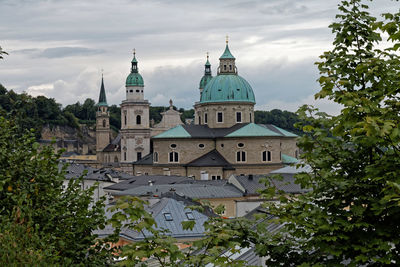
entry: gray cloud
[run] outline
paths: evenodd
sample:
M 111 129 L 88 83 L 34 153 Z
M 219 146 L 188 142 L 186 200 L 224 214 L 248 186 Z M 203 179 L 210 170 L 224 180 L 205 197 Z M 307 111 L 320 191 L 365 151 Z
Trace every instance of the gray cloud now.
M 209 51 L 214 70 L 223 50 L 225 35 L 229 34 L 231 51 L 236 56 L 239 72 L 252 86 L 256 94 L 257 106 L 267 109 L 278 103 L 285 109 L 285 105 L 294 106 L 303 101 L 310 101 L 312 95 L 318 91 L 316 80 L 318 73 L 313 63 L 322 52 L 330 48 L 333 36 L 327 26 L 335 17 L 338 0 L 269 0 L 233 0 L 225 1 L 205 0 L 201 2 L 182 0 L 149 0 L 143 1 L 123 0 L 107 1 L 57 0 L 0 0 L 0 44 L 10 55 L 0 62 L 0 82 L 10 89 L 48 95 L 64 105 L 90 97 L 97 100 L 102 68 L 104 72 L 108 101 L 118 105 L 125 96 L 124 84 L 130 68 L 131 51 L 134 47 L 138 50 L 139 67 L 145 81 L 146 97 L 155 105 L 167 105 L 170 97 L 178 107 L 190 108 L 199 97 L 198 84 L 204 70 L 205 52 Z M 394 6 L 391 1 L 380 0 L 370 3 L 372 12 L 377 15 Z
M 98 49 L 92 49 L 84 47 L 56 47 L 52 48 L 49 48 L 45 49 L 40 53 L 37 55 L 38 57 L 53 58 L 59 58 L 75 56 L 87 56 L 99 54 L 104 52 L 104 50 Z

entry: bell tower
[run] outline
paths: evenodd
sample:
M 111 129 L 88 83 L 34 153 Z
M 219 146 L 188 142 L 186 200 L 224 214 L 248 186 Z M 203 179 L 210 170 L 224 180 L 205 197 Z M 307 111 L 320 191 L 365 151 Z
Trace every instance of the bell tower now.
M 133 169 L 132 163 L 137 161 L 146 155 L 150 153 L 150 133 L 149 110 L 150 103 L 144 99 L 144 82 L 142 76 L 139 74 L 138 63 L 135 50 L 134 49 L 130 73 L 126 80 L 126 99 L 122 101 L 121 106 L 121 166 L 123 171 L 130 173 L 132 173 Z
M 99 99 L 97 106 L 96 119 L 96 153 L 98 161 L 103 162 L 102 156 L 102 152 L 105 147 L 110 143 L 110 132 L 109 115 L 108 106 L 106 98 L 103 75 L 102 76 L 101 85 Z
M 211 71 L 211 65 L 209 61 L 209 55 L 207 51 L 207 60 L 205 64 L 205 69 L 204 74 L 199 84 L 200 96 L 200 100 L 203 91 L 208 82 L 213 78 Z
M 237 74 L 237 69 L 235 65 L 235 58 L 231 53 L 229 49 L 228 42 L 228 36 L 226 36 L 226 47 L 224 52 L 219 59 L 220 60 L 220 64 L 218 68 L 218 74 Z

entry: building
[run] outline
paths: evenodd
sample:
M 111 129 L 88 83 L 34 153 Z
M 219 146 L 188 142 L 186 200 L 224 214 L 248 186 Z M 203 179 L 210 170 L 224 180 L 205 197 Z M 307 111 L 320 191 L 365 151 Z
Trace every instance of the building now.
M 193 124 L 183 124 L 179 118 L 180 114 L 172 109 L 172 100 L 170 104 L 170 110 L 163 113 L 163 119 L 160 124 L 150 127 L 149 116 L 149 109 L 150 103 L 144 99 L 144 85 L 142 76 L 139 74 L 135 54 L 132 63 L 131 72 L 126 81 L 126 98 L 121 105 L 121 118 L 122 124 L 119 136 L 114 140 L 106 144 L 107 136 L 99 138 L 98 159 L 103 162 L 118 162 L 123 171 L 138 175 L 168 175 L 187 176 L 203 180 L 211 180 L 226 179 L 232 175 L 265 174 L 297 161 L 298 149 L 296 143 L 297 135 L 273 125 L 262 125 L 254 123 L 254 108 L 256 101 L 254 93 L 250 85 L 243 77 L 239 76 L 235 58 L 230 51 L 227 40 L 224 52 L 219 59 L 219 65 L 217 69 L 217 75 L 213 77 L 208 55 L 203 76 L 199 83 L 200 100 L 194 104 L 195 115 Z M 102 129 L 103 125 L 109 127 L 106 120 L 107 112 L 104 108 L 101 90 L 99 101 L 98 123 L 100 136 L 106 135 Z
M 168 111 L 162 113 L 163 116 L 161 122 L 151 127 L 150 123 L 149 112 L 150 102 L 144 98 L 144 81 L 139 72 L 138 64 L 135 51 L 131 63 L 131 68 L 125 84 L 126 88 L 126 96 L 121 105 L 121 128 L 116 138 L 111 141 L 111 131 L 109 121 L 109 115 L 103 77 L 102 79 L 98 104 L 97 103 L 98 110 L 96 114 L 96 153 L 98 162 L 106 166 L 113 167 L 132 174 L 132 163 L 142 159 L 142 157 L 150 153 L 150 137 L 169 129 L 177 125 L 183 124 L 180 118 L 180 113 L 172 109 L 173 103 L 170 99 L 170 107 Z

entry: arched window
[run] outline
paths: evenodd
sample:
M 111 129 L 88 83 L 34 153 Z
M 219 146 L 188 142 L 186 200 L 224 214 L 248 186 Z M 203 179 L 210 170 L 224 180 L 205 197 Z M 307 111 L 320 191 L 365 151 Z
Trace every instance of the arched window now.
M 142 153 L 141 152 L 137 152 L 137 159 L 138 161 L 142 159 Z
M 127 116 L 125 114 L 124 119 L 124 125 L 128 124 L 127 123 Z
M 154 152 L 153 155 L 153 162 L 158 162 L 158 152 Z
M 208 115 L 206 112 L 204 115 L 204 123 L 207 124 L 208 122 Z
M 141 117 L 142 116 L 138 115 L 136 117 L 136 124 L 139 125 L 141 124 Z
M 116 155 L 114 158 L 114 162 L 117 163 L 118 161 L 118 157 Z
M 104 119 L 102 123 L 103 124 L 103 128 L 107 127 L 106 126 L 106 120 Z
M 201 124 L 201 116 L 198 117 L 199 123 L 200 126 Z
M 127 154 L 128 153 L 124 152 L 124 161 L 128 160 L 127 159 Z
M 237 157 L 236 161 L 239 162 L 245 162 L 246 160 L 246 152 L 244 151 L 237 151 Z
M 172 151 L 174 152 L 170 152 L 169 155 L 169 162 L 179 162 L 179 157 L 178 152 Z
M 262 154 L 262 161 L 264 162 L 268 161 L 268 162 L 272 160 L 272 155 L 271 151 L 263 151 Z
M 232 65 L 229 65 L 229 69 L 232 70 Z
M 217 112 L 217 123 L 222 123 L 223 121 L 223 112 Z

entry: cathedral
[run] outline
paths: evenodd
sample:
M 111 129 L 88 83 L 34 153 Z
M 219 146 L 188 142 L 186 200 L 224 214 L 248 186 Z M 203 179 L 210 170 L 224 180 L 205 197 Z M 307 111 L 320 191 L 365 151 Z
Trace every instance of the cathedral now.
M 296 143 L 297 135 L 273 125 L 254 124 L 254 106 L 256 102 L 254 93 L 250 85 L 243 77 L 239 76 L 235 57 L 231 54 L 227 40 L 225 49 L 219 60 L 217 75 L 213 77 L 208 55 L 203 76 L 200 81 L 199 88 L 199 101 L 194 103 L 194 119 L 191 123 L 185 124 L 180 120 L 180 113 L 173 109 L 171 99 L 169 110 L 162 113 L 162 119 L 160 123 L 155 125 L 150 122 L 149 113 L 150 104 L 144 97 L 144 84 L 143 77 L 139 74 L 138 63 L 135 53 L 131 62 L 131 70 L 126 80 L 126 99 L 121 102 L 121 128 L 116 138 L 111 141 L 111 132 L 109 122 L 109 116 L 103 79 L 101 85 L 96 122 L 97 160 L 104 165 L 110 165 L 135 175 L 176 175 L 192 177 L 195 179 L 210 180 L 226 179 L 233 174 L 266 174 L 273 170 L 297 161 L 298 151 Z

